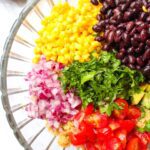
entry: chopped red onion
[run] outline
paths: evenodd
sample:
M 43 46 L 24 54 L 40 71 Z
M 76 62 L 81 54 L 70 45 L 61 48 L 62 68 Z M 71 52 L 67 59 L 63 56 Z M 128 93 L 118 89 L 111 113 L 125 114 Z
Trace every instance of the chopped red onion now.
M 43 55 L 39 63 L 34 65 L 32 71 L 28 73 L 28 74 L 25 80 L 28 81 L 29 85 L 29 92 L 31 97 L 34 97 L 34 104 L 33 102 L 31 103 L 26 107 L 29 117 L 36 118 L 38 118 L 48 120 L 51 127 L 57 129 L 63 124 L 72 119 L 74 115 L 75 115 L 79 112 L 78 108 L 79 109 L 81 105 L 81 101 L 79 97 L 75 96 L 73 92 L 69 91 L 65 94 L 61 87 L 61 83 L 58 79 L 59 74 L 64 67 L 62 64 L 51 61 L 47 62 Z

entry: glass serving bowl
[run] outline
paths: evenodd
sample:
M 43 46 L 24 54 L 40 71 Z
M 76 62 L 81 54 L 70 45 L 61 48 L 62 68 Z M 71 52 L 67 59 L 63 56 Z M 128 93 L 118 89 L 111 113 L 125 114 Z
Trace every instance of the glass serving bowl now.
M 8 121 L 10 125 L 13 130 L 16 137 L 22 146 L 27 150 L 61 150 L 66 148 L 61 148 L 57 143 L 57 137 L 50 133 L 45 126 L 45 122 L 41 120 L 28 118 L 27 112 L 25 110 L 26 106 L 30 101 L 28 90 L 28 86 L 24 79 L 27 72 L 31 70 L 32 65 L 33 51 L 35 45 L 34 41 L 38 36 L 37 32 L 41 29 L 41 21 L 44 17 L 49 15 L 51 10 L 53 6 L 59 2 L 59 0 L 33 0 L 24 8 L 19 17 L 15 22 L 12 28 L 4 46 L 4 53 L 1 60 L 1 83 L 2 101 L 6 114 Z M 77 0 L 67 0 L 72 5 L 76 5 Z M 76 148 L 72 146 L 65 149 L 68 150 L 75 150 Z M 66 0 L 62 0 L 63 3 Z

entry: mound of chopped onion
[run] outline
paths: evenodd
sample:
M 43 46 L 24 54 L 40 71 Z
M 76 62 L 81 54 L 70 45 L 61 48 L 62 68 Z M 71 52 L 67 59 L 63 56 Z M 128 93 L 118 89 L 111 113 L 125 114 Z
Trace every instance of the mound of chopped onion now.
M 26 107 L 29 117 L 36 118 L 38 118 L 48 120 L 51 127 L 57 129 L 63 124 L 72 119 L 73 116 L 77 114 L 81 105 L 81 101 L 79 97 L 75 96 L 73 92 L 69 91 L 66 93 L 62 90 L 60 82 L 58 79 L 59 73 L 60 75 L 62 68 L 63 70 L 63 66 L 62 64 L 51 61 L 47 62 L 45 58 L 41 56 L 41 59 L 39 63 L 34 65 L 32 71 L 27 74 L 26 80 L 29 84 L 29 91 L 30 95 L 33 100 L 33 102 L 31 103 Z

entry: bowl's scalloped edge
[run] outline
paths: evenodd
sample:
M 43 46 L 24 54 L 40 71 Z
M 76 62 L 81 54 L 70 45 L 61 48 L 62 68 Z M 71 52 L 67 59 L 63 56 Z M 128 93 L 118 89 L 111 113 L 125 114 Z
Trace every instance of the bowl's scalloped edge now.
M 22 23 L 22 22 L 32 9 L 40 0 L 32 0 L 27 4 L 21 12 L 18 18 L 19 19 L 16 19 L 11 29 L 7 38 L 6 39 L 3 49 L 3 53 L 1 58 L 0 67 L 1 70 L 0 79 L 1 77 L 0 82 L 1 98 L 3 107 L 6 113 L 6 116 L 9 124 L 13 131 L 15 136 L 18 140 L 21 145 L 26 149 L 24 150 L 32 150 L 31 146 L 28 145 L 25 139 L 19 129 L 17 128 L 15 120 L 11 112 L 10 111 L 10 107 L 8 99 L 7 88 L 7 83 L 6 79 L 7 75 L 7 67 L 9 54 L 11 47 L 13 43 L 14 38 L 17 33 L 18 30 Z

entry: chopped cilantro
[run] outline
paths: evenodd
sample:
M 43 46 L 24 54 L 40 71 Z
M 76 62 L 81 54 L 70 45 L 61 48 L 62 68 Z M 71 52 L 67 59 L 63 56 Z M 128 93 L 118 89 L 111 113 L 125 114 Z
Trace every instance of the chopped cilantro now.
M 104 107 L 103 111 L 108 112 L 106 113 L 110 115 L 114 107 L 118 107 L 113 104 L 114 99 L 117 97 L 121 97 L 127 99 L 134 93 L 138 91 L 139 91 L 139 84 L 144 81 L 144 79 L 143 75 L 139 72 L 135 70 L 131 70 L 131 69 L 121 64 L 120 60 L 119 60 L 115 58 L 115 54 L 113 53 L 102 52 L 101 57 L 100 55 L 99 59 L 92 58 L 92 60 L 88 62 L 81 63 L 76 61 L 62 71 L 62 75 L 60 78 L 61 83 L 64 90 L 67 91 L 65 90 L 75 89 L 77 95 L 80 96 L 83 102 L 83 106 L 87 106 L 90 102 L 93 102 L 95 106 L 100 106 L 104 102 L 108 104 L 109 103 L 110 104 L 102 107 Z

